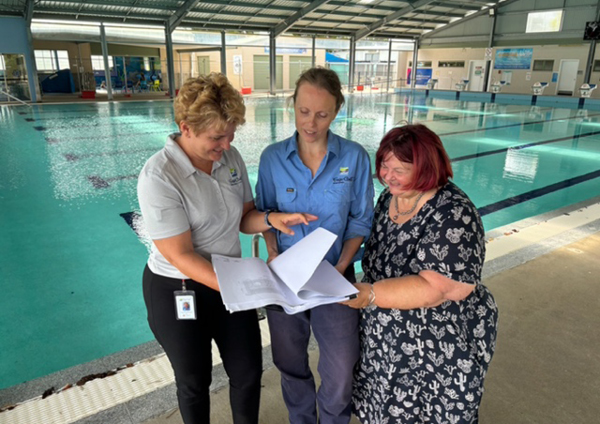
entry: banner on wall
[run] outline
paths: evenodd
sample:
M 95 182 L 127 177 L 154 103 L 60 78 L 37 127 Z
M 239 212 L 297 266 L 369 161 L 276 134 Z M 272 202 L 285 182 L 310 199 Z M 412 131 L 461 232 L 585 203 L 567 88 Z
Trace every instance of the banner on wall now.
M 426 85 L 428 82 L 432 77 L 432 69 L 430 68 L 417 68 L 416 77 L 416 85 Z M 410 67 L 407 71 L 407 84 L 411 84 L 411 69 Z
M 533 50 L 532 48 L 517 48 L 513 49 L 497 49 L 494 64 L 494 69 L 530 69 L 531 65 Z

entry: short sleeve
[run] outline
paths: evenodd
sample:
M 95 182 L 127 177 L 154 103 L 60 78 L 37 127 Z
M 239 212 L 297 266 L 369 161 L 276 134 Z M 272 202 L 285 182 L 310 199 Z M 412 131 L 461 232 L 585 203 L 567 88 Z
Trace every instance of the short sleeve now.
M 481 282 L 481 273 L 485 255 L 485 248 L 484 233 L 480 218 L 475 208 L 470 202 L 452 202 L 430 214 L 422 236 L 417 245 L 416 257 L 411 264 L 412 271 L 417 273 L 423 270 L 429 270 L 434 271 L 455 281 L 472 284 L 477 284 Z
M 241 171 L 243 184 L 243 202 L 246 203 L 254 200 L 254 195 L 253 197 L 252 189 L 250 184 L 246 166 L 240 154 L 238 158 L 239 163 L 239 167 Z
M 138 180 L 138 198 L 145 226 L 150 236 L 153 240 L 163 239 L 175 236 L 181 234 L 190 229 L 189 219 L 184 209 L 180 193 L 168 182 L 155 173 L 142 171 Z

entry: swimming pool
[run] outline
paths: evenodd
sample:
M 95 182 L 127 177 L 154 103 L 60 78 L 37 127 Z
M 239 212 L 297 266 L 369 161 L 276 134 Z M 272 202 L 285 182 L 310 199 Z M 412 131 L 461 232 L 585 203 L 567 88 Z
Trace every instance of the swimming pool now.
M 147 158 L 163 146 L 167 133 L 176 130 L 170 101 L 90 104 L 38 105 L 30 107 L 0 107 L 0 268 L 1 272 L 0 327 L 2 350 L 0 357 L 0 388 L 5 388 L 153 340 L 147 325 L 141 291 L 141 274 L 148 252 L 129 224 L 137 210 L 136 177 Z M 600 195 L 600 111 L 457 101 L 399 94 L 351 96 L 331 128 L 334 132 L 362 143 L 373 157 L 383 133 L 402 121 L 422 122 L 440 135 L 453 161 L 455 180 L 479 207 L 487 231 Z M 290 136 L 294 130 L 293 118 L 283 99 L 248 99 L 247 124 L 238 131 L 234 143 L 245 158 L 254 187 L 260 153 L 269 143 Z M 250 255 L 249 237 L 243 239 L 244 255 Z M 376 180 L 377 193 L 383 188 Z

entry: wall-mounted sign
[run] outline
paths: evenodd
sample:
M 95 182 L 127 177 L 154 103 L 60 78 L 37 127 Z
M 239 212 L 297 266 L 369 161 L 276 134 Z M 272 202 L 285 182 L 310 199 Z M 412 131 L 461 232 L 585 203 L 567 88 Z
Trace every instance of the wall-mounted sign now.
M 532 48 L 517 48 L 513 49 L 497 49 L 495 58 L 494 69 L 530 69 L 531 65 L 533 50 Z
M 240 55 L 234 55 L 233 58 L 233 71 L 235 75 L 241 75 L 242 73 L 242 56 Z
M 416 85 L 426 85 L 428 82 L 432 77 L 432 69 L 422 68 L 417 68 L 416 77 Z M 407 71 L 407 84 L 411 85 L 411 69 L 410 67 Z

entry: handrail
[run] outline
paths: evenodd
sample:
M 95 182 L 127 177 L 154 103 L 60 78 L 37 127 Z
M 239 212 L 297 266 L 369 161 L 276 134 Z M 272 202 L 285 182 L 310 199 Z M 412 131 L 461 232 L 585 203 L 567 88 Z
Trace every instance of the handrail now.
M 17 101 L 18 102 L 22 103 L 22 104 L 27 106 L 32 107 L 31 105 L 23 101 L 0 89 L 0 94 L 3 94 Z
M 260 240 L 261 238 L 265 239 L 261 233 L 257 233 L 252 236 L 251 243 L 251 251 L 252 257 L 258 258 L 260 255 Z M 257 308 L 257 312 L 258 320 L 266 319 L 266 312 L 265 308 Z

